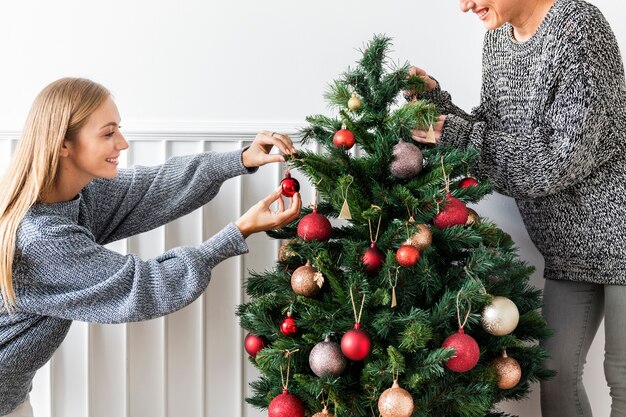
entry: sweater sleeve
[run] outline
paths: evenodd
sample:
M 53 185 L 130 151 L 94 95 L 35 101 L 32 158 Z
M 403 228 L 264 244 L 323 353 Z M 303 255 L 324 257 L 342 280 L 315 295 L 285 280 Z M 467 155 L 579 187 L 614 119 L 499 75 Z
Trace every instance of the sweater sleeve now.
M 104 244 L 146 231 L 165 224 L 198 208 L 210 201 L 217 193 L 223 182 L 232 177 L 252 172 L 243 165 L 241 157 L 242 149 L 224 153 L 208 152 L 190 156 L 169 158 L 163 165 L 151 167 L 138 166 L 120 171 L 118 177 L 113 180 L 95 180 L 82 193 L 91 209 L 91 229 L 98 243 Z
M 590 38 L 592 32 L 587 28 L 580 28 L 577 41 L 568 44 L 566 67 L 559 70 L 559 80 L 553 91 L 546 93 L 554 96 L 543 117 L 543 122 L 525 135 L 513 135 L 488 127 L 494 125 L 480 119 L 468 120 L 456 115 L 448 116 L 444 125 L 441 144 L 463 148 L 474 147 L 480 151 L 480 157 L 476 167 L 476 172 L 489 178 L 498 192 L 517 198 L 537 198 L 557 193 L 575 184 L 588 176 L 598 167 L 612 158 L 617 148 L 613 138 L 618 135 L 612 134 L 615 124 L 612 120 L 611 95 L 620 94 L 608 81 L 617 67 L 621 68 L 621 63 L 609 62 L 598 52 L 606 48 L 616 49 L 617 45 L 607 25 L 608 33 Z
M 66 236 L 35 241 L 22 250 L 16 275 L 18 307 L 20 311 L 46 316 L 97 323 L 116 323 L 146 320 L 162 316 L 180 309 L 194 301 L 207 288 L 213 267 L 226 258 L 248 252 L 248 248 L 238 228 L 231 223 L 216 235 L 198 246 L 177 247 L 147 261 L 143 261 L 136 255 L 121 255 L 97 244 L 85 229 L 75 225 L 67 225 Z

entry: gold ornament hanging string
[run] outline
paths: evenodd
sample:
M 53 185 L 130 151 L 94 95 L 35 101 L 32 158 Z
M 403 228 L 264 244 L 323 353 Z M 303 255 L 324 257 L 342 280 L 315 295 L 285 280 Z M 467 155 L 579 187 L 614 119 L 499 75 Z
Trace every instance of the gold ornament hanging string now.
M 468 304 L 468 308 L 467 313 L 463 322 L 464 323 L 461 323 L 461 319 L 460 306 L 459 298 L 462 294 L 462 290 L 458 290 L 460 291 L 457 294 L 456 301 L 457 317 L 458 319 L 459 329 L 463 329 L 465 325 L 466 325 L 469 318 L 469 316 L 471 312 L 471 301 L 466 297 L 464 297 Z
M 368 219 L 369 230 L 371 243 L 376 243 L 377 240 L 379 235 L 380 227 L 382 219 L 382 208 L 376 205 L 373 205 L 370 207 L 378 209 L 380 211 L 377 228 L 375 237 L 373 236 L 372 229 L 371 219 Z
M 286 378 L 284 376 L 283 371 L 283 367 L 281 364 L 280 368 L 281 378 L 281 383 L 283 387 L 284 390 L 288 390 L 288 389 L 290 370 L 291 355 L 296 352 L 300 350 L 298 349 L 294 349 L 296 350 L 285 350 L 285 358 L 287 359 L 287 363 Z
M 357 317 L 357 315 L 356 308 L 354 300 L 352 287 L 350 287 L 350 291 L 351 301 L 355 318 L 355 323 L 359 324 L 361 319 L 362 314 L 365 300 L 365 295 L 363 295 L 360 310 Z
M 343 186 L 341 190 L 341 194 L 344 200 L 341 211 L 339 217 L 341 219 L 350 220 L 352 219 L 347 199 L 348 199 L 348 190 L 354 179 L 354 177 L 350 175 L 347 176 L 343 178 L 349 178 L 349 182 L 347 184 L 344 193 Z

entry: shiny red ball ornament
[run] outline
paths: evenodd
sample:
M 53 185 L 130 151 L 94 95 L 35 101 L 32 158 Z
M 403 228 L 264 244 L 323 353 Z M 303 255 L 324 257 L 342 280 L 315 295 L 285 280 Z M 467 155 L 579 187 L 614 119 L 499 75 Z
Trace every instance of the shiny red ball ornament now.
M 305 417 L 305 409 L 301 400 L 296 396 L 290 393 L 285 389 L 282 394 L 275 397 L 270 403 L 268 409 L 268 417 Z
M 255 335 L 250 333 L 244 338 L 244 347 L 246 351 L 250 356 L 255 357 L 259 351 L 266 347 L 269 341 L 264 337 Z
M 292 318 L 291 313 L 288 313 L 287 317 L 283 320 L 280 326 L 280 332 L 286 336 L 292 337 L 296 335 L 298 330 L 297 327 L 296 321 Z
M 376 275 L 380 270 L 384 264 L 386 257 L 384 252 L 377 248 L 376 242 L 373 242 L 363 255 L 361 260 L 365 268 L 366 273 L 370 276 Z
M 356 323 L 353 328 L 344 334 L 341 341 L 341 349 L 344 355 L 349 359 L 355 361 L 361 361 L 368 357 L 371 352 L 372 340 L 365 330 L 361 329 L 360 323 Z
M 319 241 L 325 241 L 329 240 L 332 234 L 332 226 L 329 220 L 323 215 L 317 213 L 316 207 L 313 212 L 303 217 L 298 224 L 296 233 L 306 241 L 314 240 Z
M 445 362 L 445 365 L 451 370 L 455 372 L 465 372 L 473 369 L 478 362 L 480 355 L 480 350 L 478 345 L 474 338 L 464 333 L 463 329 L 459 329 L 458 333 L 449 336 L 443 343 L 442 348 L 454 348 L 455 352 L 452 358 Z
M 290 171 L 285 173 L 285 178 L 282 179 L 281 184 L 282 194 L 286 197 L 291 197 L 300 190 L 300 185 L 297 179 L 291 177 Z
M 333 137 L 333 142 L 336 147 L 344 148 L 344 149 L 348 150 L 354 146 L 355 142 L 355 138 L 354 134 L 350 131 L 344 128 L 340 129 L 342 130 L 337 131 Z
M 471 187 L 477 187 L 479 184 L 478 180 L 472 177 L 467 177 L 460 180 L 459 184 L 459 188 L 463 188 L 463 189 Z
M 408 268 L 415 266 L 419 260 L 420 256 L 420 253 L 418 249 L 410 244 L 407 243 L 403 245 L 397 250 L 396 255 L 396 259 L 399 265 Z
M 440 212 L 433 218 L 433 222 L 438 228 L 443 229 L 457 225 L 465 225 L 469 215 L 468 209 L 462 201 L 455 198 L 449 193 L 447 193 L 445 200 L 440 206 Z

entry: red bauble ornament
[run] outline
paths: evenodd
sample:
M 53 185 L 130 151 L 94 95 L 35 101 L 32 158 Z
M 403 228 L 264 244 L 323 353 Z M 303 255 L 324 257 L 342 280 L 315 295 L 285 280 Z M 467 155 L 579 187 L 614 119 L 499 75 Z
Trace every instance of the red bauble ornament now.
M 300 185 L 298 181 L 294 178 L 292 178 L 290 173 L 288 170 L 285 174 L 285 178 L 283 178 L 281 182 L 282 194 L 286 197 L 291 197 L 300 190 Z
M 433 222 L 438 228 L 442 229 L 457 225 L 465 225 L 469 215 L 468 209 L 463 202 L 455 198 L 449 193 L 447 193 L 445 201 L 441 205 L 441 211 L 434 217 Z
M 353 133 L 345 128 L 340 129 L 342 130 L 337 131 L 333 137 L 333 142 L 336 147 L 343 148 L 347 150 L 353 147 L 355 143 L 355 138 Z
M 370 337 L 367 332 L 360 328 L 360 323 L 356 323 L 353 328 L 344 334 L 341 341 L 341 349 L 344 355 L 349 359 L 355 361 L 360 361 L 366 358 L 371 352 L 371 348 L 372 342 Z
M 305 409 L 301 400 L 296 396 L 288 392 L 285 388 L 282 393 L 274 398 L 269 405 L 268 410 L 268 417 L 305 417 Z
M 292 318 L 291 313 L 288 313 L 287 317 L 284 319 L 280 326 L 281 333 L 285 335 L 285 336 L 289 336 L 291 337 L 296 335 L 298 330 L 297 327 L 296 321 Z
M 244 340 L 244 347 L 247 353 L 252 357 L 256 357 L 257 353 L 261 350 L 267 346 L 268 341 L 265 337 L 256 335 L 249 333 Z
M 332 234 L 332 226 L 329 220 L 324 216 L 317 213 L 316 207 L 313 212 L 303 217 L 298 224 L 296 233 L 306 241 L 312 240 L 321 241 L 325 241 L 329 240 Z
M 459 188 L 477 187 L 479 183 L 475 178 L 471 177 L 467 177 L 460 180 L 459 184 Z
M 452 358 L 445 362 L 445 365 L 451 370 L 455 372 L 465 372 L 471 370 L 478 362 L 480 355 L 480 350 L 476 341 L 470 336 L 464 333 L 463 329 L 459 329 L 459 332 L 448 337 L 443 343 L 442 348 L 454 348 L 455 352 Z
M 386 257 L 384 252 L 377 248 L 376 242 L 373 242 L 363 255 L 361 260 L 363 264 L 366 268 L 366 273 L 371 276 L 376 275 L 383 265 Z
M 396 255 L 396 259 L 399 265 L 409 268 L 415 266 L 419 260 L 420 256 L 419 250 L 414 246 L 413 247 L 410 243 L 406 243 L 397 250 Z

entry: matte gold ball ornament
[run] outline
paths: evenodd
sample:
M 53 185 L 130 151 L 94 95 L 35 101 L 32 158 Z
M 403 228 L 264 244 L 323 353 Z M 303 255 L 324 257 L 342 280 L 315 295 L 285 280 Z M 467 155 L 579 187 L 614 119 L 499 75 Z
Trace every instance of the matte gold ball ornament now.
M 519 322 L 519 311 L 516 305 L 508 298 L 500 296 L 497 296 L 493 298 L 492 302 L 483 309 L 481 320 L 482 326 L 484 330 L 493 335 L 502 336 L 509 334 L 516 328 Z
M 311 265 L 310 261 L 306 261 L 308 262 L 294 271 L 291 278 L 291 284 L 293 291 L 297 294 L 308 297 L 313 297 L 319 293 L 324 283 L 323 275 L 317 269 Z
M 412 396 L 405 390 L 399 386 L 397 380 L 394 380 L 392 387 L 384 391 L 380 397 L 378 403 L 378 408 L 382 417 L 410 417 L 414 410 L 414 404 Z
M 506 350 L 505 350 L 501 356 L 493 360 L 492 363 L 498 375 L 498 387 L 501 389 L 512 389 L 518 384 L 521 379 L 522 373 L 521 368 L 517 360 L 508 356 Z

